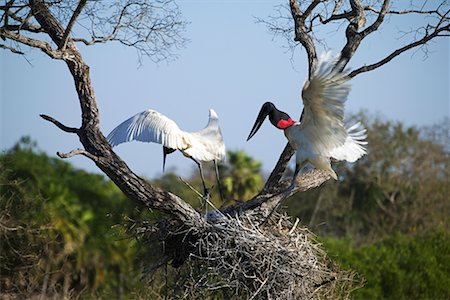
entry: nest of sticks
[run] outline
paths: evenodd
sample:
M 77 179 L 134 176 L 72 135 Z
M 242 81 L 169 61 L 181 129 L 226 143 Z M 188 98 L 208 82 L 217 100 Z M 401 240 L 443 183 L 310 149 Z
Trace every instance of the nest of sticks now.
M 166 221 L 150 226 L 136 225 L 135 229 L 148 238 L 153 248 L 156 241 L 162 247 L 153 253 L 158 257 L 155 264 L 146 271 L 147 275 L 162 274 L 165 278 L 164 298 L 190 299 L 195 298 L 210 298 L 269 299 L 295 299 L 348 298 L 351 291 L 361 285 L 361 281 L 354 272 L 342 270 L 339 266 L 329 259 L 311 232 L 299 225 L 298 218 L 293 224 L 288 216 L 274 212 L 267 221 L 261 222 L 260 216 L 249 211 L 238 216 L 221 216 L 209 219 L 205 224 L 198 226 L 186 226 Z M 167 276 L 168 264 L 172 266 L 172 276 Z

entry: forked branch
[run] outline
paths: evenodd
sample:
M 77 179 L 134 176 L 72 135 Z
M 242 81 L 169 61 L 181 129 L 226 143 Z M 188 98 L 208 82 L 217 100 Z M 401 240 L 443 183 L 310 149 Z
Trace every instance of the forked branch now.
M 59 46 L 59 49 L 64 49 L 66 46 L 69 36 L 69 35 L 72 30 L 74 24 L 81 12 L 84 7 L 85 7 L 87 0 L 80 0 L 67 26 L 62 38 L 61 42 Z

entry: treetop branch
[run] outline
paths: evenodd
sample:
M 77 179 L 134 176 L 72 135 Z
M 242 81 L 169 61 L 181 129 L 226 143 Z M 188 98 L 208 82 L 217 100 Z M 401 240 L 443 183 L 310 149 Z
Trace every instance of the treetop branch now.
M 378 15 L 377 19 L 371 25 L 361 32 L 361 34 L 362 38 L 366 37 L 366 36 L 375 31 L 376 31 L 384 20 L 384 18 L 389 8 L 390 0 L 384 0 L 380 13 Z
M 441 34 L 445 32 L 450 33 L 450 24 L 443 27 L 437 28 L 430 34 L 426 33 L 422 38 L 416 41 L 406 45 L 392 52 L 384 58 L 377 62 L 372 64 L 363 66 L 349 73 L 348 78 L 352 78 L 362 73 L 371 71 L 382 66 L 390 61 L 404 52 L 416 47 L 423 46 L 428 42 L 434 38 L 441 36 L 448 36 L 448 34 Z

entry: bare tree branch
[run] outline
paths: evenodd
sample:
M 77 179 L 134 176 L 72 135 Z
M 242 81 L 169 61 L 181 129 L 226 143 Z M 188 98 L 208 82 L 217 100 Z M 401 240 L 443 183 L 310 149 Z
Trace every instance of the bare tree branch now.
M 387 14 L 402 15 L 407 14 L 422 14 L 429 15 L 436 14 L 442 17 L 442 13 L 441 15 L 438 10 L 440 6 L 435 10 L 417 10 L 413 9 L 401 11 L 389 10 L 384 13 Z M 371 11 L 377 14 L 379 14 L 382 12 L 372 6 L 366 6 L 365 5 L 364 10 Z
M 355 23 L 356 31 L 365 26 L 366 21 L 364 9 L 362 5 L 360 0 L 350 0 L 350 4 L 354 15 L 354 20 L 353 22 Z
M 6 49 L 12 52 L 12 53 L 19 54 L 23 55 L 25 53 L 17 49 L 7 45 L 1 44 L 0 43 L 0 48 L 5 49 Z
M 384 0 L 381 10 L 379 13 L 377 18 L 374 23 L 371 24 L 371 25 L 361 32 L 361 35 L 362 39 L 364 38 L 371 33 L 377 30 L 383 21 L 385 16 L 388 11 L 390 2 L 390 0 Z
M 290 160 L 290 159 L 294 153 L 294 149 L 291 147 L 289 143 L 288 142 L 278 160 L 276 165 L 272 171 L 268 179 L 265 184 L 263 191 L 267 191 L 277 186 L 279 183 L 285 171 Z
M 340 9 L 341 8 L 344 1 L 345 0 L 337 0 L 333 9 L 332 14 L 333 15 L 337 14 L 337 13 Z
M 394 51 L 384 58 L 377 62 L 369 65 L 366 65 L 352 71 L 347 77 L 352 78 L 362 73 L 371 71 L 384 65 L 389 62 L 396 57 L 400 55 L 404 52 L 416 47 L 422 46 L 424 45 L 435 37 L 444 36 L 448 37 L 450 33 L 450 25 L 439 28 L 430 34 L 426 33 L 424 37 L 416 41 L 406 45 Z M 448 33 L 444 35 L 440 34 L 444 32 Z
M 76 155 L 83 155 L 94 161 L 98 161 L 98 157 L 82 149 L 75 149 L 67 153 L 57 152 L 57 155 L 61 158 L 68 158 L 72 157 Z
M 58 121 L 51 117 L 47 115 L 41 114 L 40 116 L 45 120 L 46 120 L 54 124 L 60 129 L 66 132 L 71 133 L 78 133 L 79 129 L 71 127 L 68 127 L 64 125 Z
M 59 44 L 59 48 L 60 50 L 65 48 L 67 43 L 68 38 L 74 24 L 80 14 L 82 10 L 86 4 L 87 0 L 80 0 L 77 7 L 74 12 L 67 26 L 65 31 L 60 45 Z
M 294 40 L 301 43 L 307 53 L 308 60 L 309 66 L 309 77 L 312 74 L 315 66 L 315 62 L 317 58 L 317 54 L 315 46 L 312 38 L 308 35 L 307 30 L 305 26 L 305 21 L 307 16 L 304 16 L 301 11 L 297 0 L 289 0 L 292 17 L 294 21 L 295 31 L 295 35 Z M 311 14 L 312 9 L 321 1 L 313 1 L 309 7 L 310 11 Z
M 324 171 L 314 170 L 308 173 L 303 174 L 298 178 L 296 187 L 288 194 L 281 192 L 290 185 L 290 180 L 285 180 L 281 182 L 276 186 L 270 188 L 264 191 L 250 200 L 225 209 L 223 213 L 226 214 L 239 214 L 248 210 L 254 210 L 258 211 L 262 218 L 266 218 L 279 204 L 284 199 L 296 193 L 305 191 L 319 186 L 332 177 Z
M 354 1 L 350 1 L 352 8 L 352 12 L 351 14 L 352 18 L 346 29 L 346 35 L 347 41 L 345 45 L 341 51 L 341 56 L 337 65 L 342 69 L 346 66 L 360 45 L 361 41 L 371 33 L 377 30 L 383 21 L 389 5 L 389 0 L 384 0 L 383 2 L 381 11 L 378 15 L 377 19 L 369 26 L 361 32 L 357 32 L 361 26 L 365 21 L 364 12 L 361 5 L 359 1 Z
M 39 49 L 49 56 L 54 59 L 63 59 L 63 52 L 53 49 L 50 44 L 41 40 L 34 39 L 14 32 L 0 28 L 0 36 L 14 41 L 21 44 L 26 45 L 30 47 Z
M 316 8 L 319 3 L 321 3 L 321 0 L 313 0 L 309 6 L 307 8 L 303 14 L 301 14 L 301 18 L 304 20 L 311 15 L 312 11 Z M 297 8 L 295 9 L 297 12 L 297 13 L 299 12 L 298 5 L 297 3 Z

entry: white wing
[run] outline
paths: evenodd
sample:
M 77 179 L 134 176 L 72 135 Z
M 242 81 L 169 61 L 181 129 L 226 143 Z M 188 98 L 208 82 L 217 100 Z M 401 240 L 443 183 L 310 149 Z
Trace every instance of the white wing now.
M 191 147 L 190 134 L 180 130 L 177 124 L 172 120 L 160 113 L 150 109 L 137 114 L 123 122 L 119 125 L 108 135 L 107 140 L 113 147 L 119 144 L 135 140 L 143 142 L 152 142 L 161 144 L 169 148 L 182 150 Z
M 345 160 L 349 162 L 354 162 L 367 153 L 364 145 L 367 145 L 366 136 L 366 130 L 358 121 L 357 123 L 346 129 L 347 133 L 347 137 L 345 143 L 341 146 L 336 148 L 331 151 L 330 156 L 331 157 L 337 160 Z
M 210 109 L 209 116 L 209 120 L 207 126 L 201 130 L 197 132 L 191 132 L 192 138 L 191 140 L 193 144 L 191 148 L 184 150 L 187 154 L 193 157 L 197 160 L 206 161 L 213 161 L 211 160 L 222 161 L 225 157 L 225 146 L 222 134 L 220 129 L 218 117 L 214 110 Z
M 329 156 L 331 151 L 341 146 L 346 142 L 347 136 L 347 132 L 343 124 L 344 110 L 344 105 L 350 91 L 350 86 L 344 78 L 345 74 L 333 69 L 337 60 L 328 52 L 322 55 L 319 59 L 318 66 L 310 80 L 306 82 L 303 88 L 302 93 L 304 108 L 304 113 L 300 128 L 308 138 L 313 149 L 319 154 L 325 156 Z

